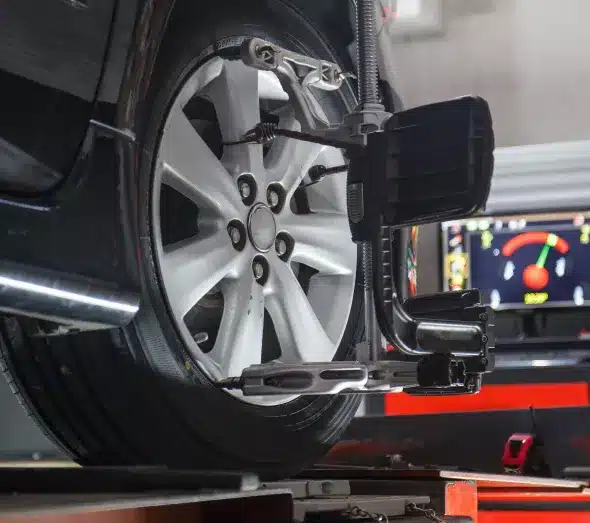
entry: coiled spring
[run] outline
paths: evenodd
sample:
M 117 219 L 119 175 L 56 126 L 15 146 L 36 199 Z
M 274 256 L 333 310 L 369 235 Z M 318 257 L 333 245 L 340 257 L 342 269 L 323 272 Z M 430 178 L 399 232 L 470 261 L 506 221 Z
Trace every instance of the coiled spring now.
M 273 141 L 277 137 L 276 131 L 278 127 L 277 124 L 271 123 L 260 123 L 255 127 L 256 139 L 257 143 L 263 144 L 267 144 Z
M 273 142 L 277 135 L 278 126 L 274 123 L 267 123 L 263 122 L 258 124 L 252 129 L 245 134 L 243 138 L 237 141 L 225 142 L 224 145 L 235 145 L 249 143 L 255 143 L 265 145 Z

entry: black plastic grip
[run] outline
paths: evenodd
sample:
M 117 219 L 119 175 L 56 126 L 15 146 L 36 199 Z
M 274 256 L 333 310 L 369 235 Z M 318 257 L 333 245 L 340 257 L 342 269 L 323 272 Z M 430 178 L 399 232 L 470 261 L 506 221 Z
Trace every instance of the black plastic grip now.
M 468 97 L 422 106 L 396 113 L 386 122 L 384 131 L 368 135 L 366 148 L 349 151 L 350 161 L 347 185 L 350 223 L 353 240 L 357 242 L 375 241 L 382 225 L 396 228 L 468 217 L 484 206 L 489 193 L 493 168 L 494 135 L 488 103 L 480 97 Z
M 475 355 L 482 353 L 483 346 L 482 339 L 484 333 L 477 323 L 448 323 L 440 321 L 432 321 L 424 320 L 419 322 L 416 328 L 416 341 L 418 348 L 430 352 L 435 352 L 471 353 Z

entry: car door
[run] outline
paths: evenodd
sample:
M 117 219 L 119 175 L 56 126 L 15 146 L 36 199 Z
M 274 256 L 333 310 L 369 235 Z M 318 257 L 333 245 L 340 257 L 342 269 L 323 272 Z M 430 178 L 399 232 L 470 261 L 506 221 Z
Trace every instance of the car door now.
M 32 191 L 49 188 L 68 172 L 71 167 L 87 128 L 101 75 L 116 0 L 0 0 L 0 190 Z

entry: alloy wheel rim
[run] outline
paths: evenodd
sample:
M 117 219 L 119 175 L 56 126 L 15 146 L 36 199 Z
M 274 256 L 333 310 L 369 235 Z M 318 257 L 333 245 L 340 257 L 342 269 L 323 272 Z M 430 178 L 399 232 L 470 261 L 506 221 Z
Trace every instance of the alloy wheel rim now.
M 333 148 L 278 137 L 265 153 L 262 145 L 248 144 L 224 147 L 222 153 L 216 155 L 187 116 L 186 108 L 196 97 L 210 101 L 214 108 L 223 142 L 236 141 L 260 120 L 261 104 L 276 104 L 281 126 L 299 129 L 286 95 L 275 76 L 246 67 L 239 61 L 214 57 L 195 70 L 182 85 L 169 110 L 162 133 L 155 164 L 152 197 L 152 228 L 158 272 L 171 315 L 191 360 L 213 380 L 240 375 L 244 367 L 261 362 L 263 339 L 268 333 L 270 319 L 274 336 L 280 347 L 280 354 L 272 361 L 289 362 L 329 361 L 334 358 L 346 326 L 354 292 L 357 250 L 350 237 L 346 212 L 344 176 L 333 176 L 305 190 L 309 213 L 295 212 L 291 203 L 298 187 L 310 166 L 317 164 L 331 166 L 343 163 L 342 152 Z M 198 233 L 167 244 L 164 237 L 163 193 L 171 189 L 198 207 Z M 186 318 L 212 296 L 224 303 L 215 339 L 204 342 L 205 334 L 190 329 Z M 290 400 L 294 397 L 244 398 L 241 393 L 232 391 L 239 398 L 258 405 L 276 405 Z M 311 274 L 304 288 L 300 277 L 303 272 Z M 278 191 L 283 204 L 277 213 L 276 201 Z M 213 346 L 206 353 L 202 347 L 207 343 Z

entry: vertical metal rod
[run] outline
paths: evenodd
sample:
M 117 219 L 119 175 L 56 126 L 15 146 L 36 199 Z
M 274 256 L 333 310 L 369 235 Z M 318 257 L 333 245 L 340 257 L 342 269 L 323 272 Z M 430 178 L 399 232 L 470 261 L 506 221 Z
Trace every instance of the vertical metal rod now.
M 364 295 L 365 317 L 365 327 L 366 339 L 369 351 L 369 361 L 374 361 L 379 360 L 383 349 L 382 344 L 382 336 L 376 318 L 374 299 L 372 261 L 372 248 L 370 243 L 366 242 L 362 244 L 362 260 L 364 276 Z
M 378 74 L 376 40 L 376 13 L 374 0 L 357 0 L 356 11 L 357 53 L 358 91 L 361 112 L 365 106 L 378 103 Z M 365 333 L 369 351 L 369 361 L 375 361 L 380 358 L 382 350 L 382 336 L 376 318 L 374 299 L 372 262 L 372 245 L 366 241 L 362 246 L 362 261 L 364 276 Z
M 378 67 L 376 41 L 376 8 L 374 0 L 357 0 L 356 4 L 357 62 L 359 100 L 362 111 L 364 104 L 378 104 Z

